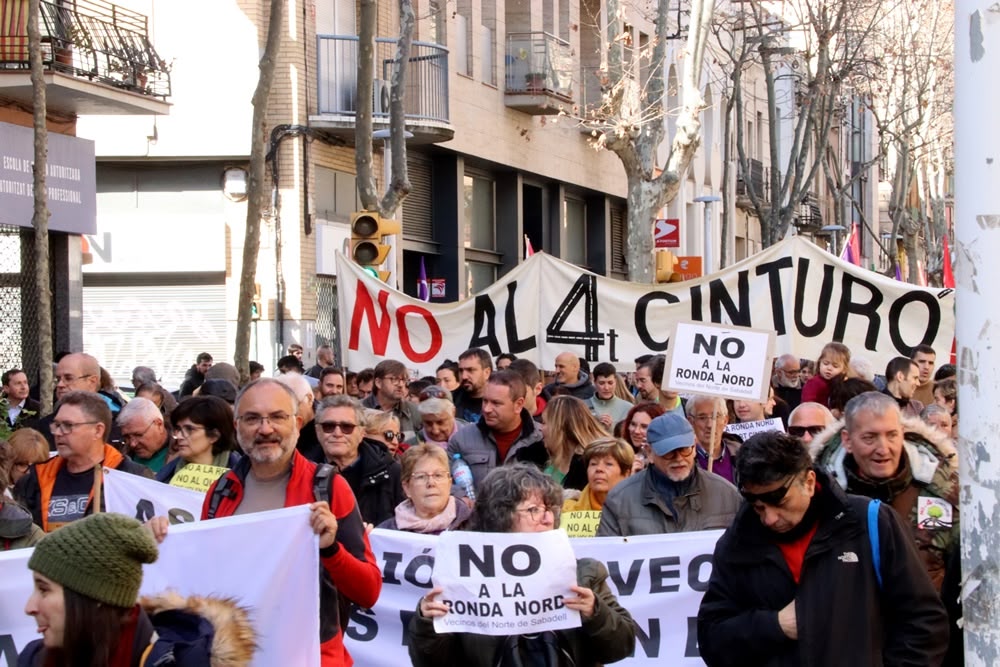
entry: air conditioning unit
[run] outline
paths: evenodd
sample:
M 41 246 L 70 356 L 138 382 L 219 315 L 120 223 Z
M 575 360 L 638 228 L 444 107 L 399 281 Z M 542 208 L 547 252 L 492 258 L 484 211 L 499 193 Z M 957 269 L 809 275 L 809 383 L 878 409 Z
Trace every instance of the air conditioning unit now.
M 389 81 L 375 79 L 373 89 L 373 114 L 389 114 L 389 109 L 391 85 Z

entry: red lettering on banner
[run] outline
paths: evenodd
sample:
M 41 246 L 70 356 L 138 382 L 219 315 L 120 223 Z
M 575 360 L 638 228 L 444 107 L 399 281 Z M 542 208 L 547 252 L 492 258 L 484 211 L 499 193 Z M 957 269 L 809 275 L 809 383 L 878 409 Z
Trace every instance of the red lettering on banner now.
M 407 305 L 399 308 L 396 314 L 400 346 L 408 359 L 416 363 L 422 363 L 430 360 L 440 351 L 443 341 L 440 328 L 433 315 L 427 309 L 414 305 Z M 431 339 L 429 349 L 422 353 L 416 352 L 411 345 L 409 332 L 405 319 L 407 315 L 412 313 L 421 317 L 425 320 L 430 331 Z
M 378 301 L 381 318 L 379 319 L 371 296 L 363 282 L 359 280 L 357 284 L 357 291 L 354 310 L 352 314 L 350 327 L 349 350 L 359 350 L 360 330 L 363 318 L 367 319 L 371 336 L 373 353 L 380 356 L 385 354 L 391 326 L 391 319 L 388 312 L 387 305 L 389 294 L 386 290 L 378 290 Z

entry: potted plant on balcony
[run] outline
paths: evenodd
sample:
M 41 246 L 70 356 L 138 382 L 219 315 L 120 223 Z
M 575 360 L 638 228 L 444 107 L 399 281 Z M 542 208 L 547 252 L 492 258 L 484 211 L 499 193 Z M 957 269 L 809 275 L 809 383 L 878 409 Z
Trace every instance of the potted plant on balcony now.
M 540 91 L 544 89 L 545 85 L 545 72 L 530 72 L 525 75 L 526 89 L 530 91 Z

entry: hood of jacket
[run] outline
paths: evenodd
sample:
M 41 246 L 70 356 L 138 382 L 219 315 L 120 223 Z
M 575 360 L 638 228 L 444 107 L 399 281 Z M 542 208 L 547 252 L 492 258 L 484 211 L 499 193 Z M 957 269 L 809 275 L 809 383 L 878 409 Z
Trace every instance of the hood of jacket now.
M 566 383 L 562 384 L 556 383 L 557 385 L 562 386 L 570 390 L 579 388 L 590 383 L 589 375 L 585 373 L 582 370 L 578 372 L 578 377 L 576 381 L 572 383 Z
M 0 538 L 11 540 L 21 538 L 27 535 L 31 532 L 32 522 L 32 516 L 30 512 L 14 502 L 8 499 L 0 499 L 3 504 L 0 508 Z
M 238 605 L 234 599 L 206 596 L 184 596 L 174 592 L 168 592 L 157 595 L 142 597 L 139 602 L 152 621 L 161 642 L 194 642 L 199 638 L 191 635 L 193 629 L 169 623 L 172 615 L 164 612 L 180 612 L 201 617 L 211 625 L 212 629 L 210 664 L 214 667 L 244 667 L 250 664 L 257 647 L 257 637 L 249 616 L 248 610 Z
M 904 444 L 914 479 L 924 484 L 930 484 L 941 461 L 957 457 L 957 449 L 949 437 L 918 418 L 903 416 L 901 422 L 904 432 Z M 839 420 L 817 435 L 810 444 L 809 452 L 815 462 L 830 472 L 841 486 L 847 488 L 847 479 L 844 467 L 844 459 L 847 453 L 841 445 L 840 435 L 845 425 L 844 420 Z M 957 459 L 952 463 L 957 466 Z
M 382 442 L 365 437 L 359 445 L 359 458 L 355 465 L 358 465 L 361 479 L 368 480 L 384 475 L 395 460 Z

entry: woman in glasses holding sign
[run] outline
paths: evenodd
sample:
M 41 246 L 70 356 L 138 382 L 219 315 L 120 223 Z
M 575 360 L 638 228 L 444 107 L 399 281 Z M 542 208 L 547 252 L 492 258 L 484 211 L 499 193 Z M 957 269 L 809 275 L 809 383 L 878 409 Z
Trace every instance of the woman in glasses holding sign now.
M 182 401 L 172 412 L 173 434 L 178 456 L 160 470 L 157 481 L 204 492 L 221 476 L 236 465 L 241 457 L 234 451 L 235 439 L 235 429 L 232 409 L 226 401 L 214 396 L 196 396 Z
M 580 612 L 582 625 L 577 628 L 502 636 L 460 632 L 437 634 L 432 620 L 448 613 L 447 604 L 437 599 L 443 589 L 435 587 L 421 599 L 408 627 L 410 656 L 414 667 L 460 664 L 464 667 L 520 667 L 529 665 L 591 667 L 621 660 L 631 655 L 635 647 L 635 627 L 631 616 L 618 602 L 607 583 L 608 574 L 604 564 L 586 557 L 576 561 L 577 581 L 563 601 L 566 607 Z M 553 530 L 559 526 L 562 491 L 553 479 L 531 464 L 513 463 L 492 470 L 482 483 L 476 505 L 475 528 L 483 532 L 502 533 L 523 533 Z
M 446 451 L 437 445 L 424 443 L 410 448 L 403 456 L 401 462 L 402 489 L 407 499 L 396 507 L 394 516 L 376 526 L 381 528 L 427 534 L 438 534 L 446 530 L 455 530 L 464 527 L 473 512 L 466 503 L 458 501 L 451 493 L 452 482 Z

